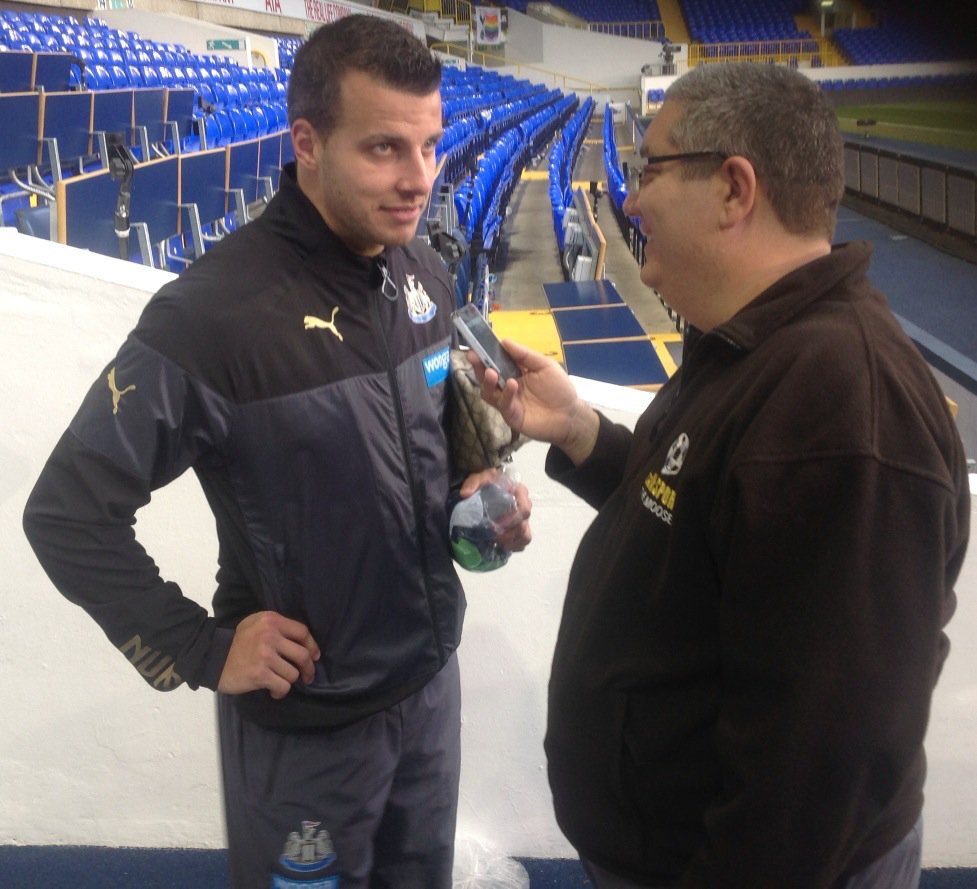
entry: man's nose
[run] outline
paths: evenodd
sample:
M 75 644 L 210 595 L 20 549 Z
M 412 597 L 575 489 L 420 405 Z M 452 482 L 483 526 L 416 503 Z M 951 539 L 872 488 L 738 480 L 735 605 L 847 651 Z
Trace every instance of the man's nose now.
M 637 197 L 637 192 L 633 190 L 629 190 L 626 194 L 624 201 L 622 203 L 622 210 L 626 216 L 635 217 L 639 215 Z
M 433 183 L 435 162 L 435 156 L 419 150 L 411 153 L 404 158 L 399 186 L 404 191 L 419 193 L 425 193 L 430 190 Z

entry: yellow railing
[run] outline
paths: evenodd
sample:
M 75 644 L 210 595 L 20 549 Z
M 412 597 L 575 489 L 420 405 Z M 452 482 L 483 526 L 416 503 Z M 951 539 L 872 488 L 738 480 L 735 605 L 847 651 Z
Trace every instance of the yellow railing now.
M 441 0 L 441 14 L 454 20 L 456 24 L 471 27 L 473 16 L 473 5 L 467 0 Z
M 406 5 L 410 8 L 423 12 L 435 12 L 442 16 L 452 18 L 456 24 L 471 27 L 473 4 L 467 0 L 407 0 L 406 4 L 402 2 L 397 5 Z M 381 0 L 381 6 L 386 2 L 391 0 Z
M 693 66 L 702 63 L 742 61 L 793 65 L 802 63 L 816 67 L 840 66 L 845 64 L 843 57 L 836 49 L 825 41 L 817 41 L 813 37 L 793 40 L 771 40 L 710 44 L 693 43 L 689 45 L 689 65 Z
M 650 40 L 660 40 L 664 33 L 664 25 L 662 21 L 649 20 L 645 21 L 595 22 L 588 22 L 587 29 L 592 32 L 608 34 L 618 36 Z
M 389 12 L 393 12 L 403 14 L 408 14 L 410 8 L 410 4 L 409 0 L 377 0 L 376 8 Z

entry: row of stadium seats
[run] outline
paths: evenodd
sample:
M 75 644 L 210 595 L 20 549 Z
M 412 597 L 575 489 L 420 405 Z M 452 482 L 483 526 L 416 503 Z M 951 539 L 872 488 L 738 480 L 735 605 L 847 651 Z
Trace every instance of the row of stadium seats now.
M 467 194 L 467 205 L 460 215 L 470 242 L 477 238 L 485 251 L 494 253 L 509 198 L 518 179 L 529 160 L 537 154 L 556 130 L 564 125 L 578 102 L 575 96 L 564 96 L 556 89 L 549 93 L 529 101 L 518 121 L 506 129 L 479 160 Z
M 545 87 L 470 65 L 466 70 L 444 68 L 441 89 L 446 130 L 437 148 L 441 171 L 432 194 L 433 218 L 426 222 L 432 245 L 441 252 L 455 279 L 455 296 L 459 305 L 471 300 L 483 308 L 491 296 L 490 260 L 494 256 L 509 196 L 525 164 L 538 156 L 557 128 L 562 126 L 576 97 L 564 97 L 557 89 L 547 92 Z
M 251 107 L 232 107 L 228 109 L 219 108 L 202 116 L 204 128 L 204 143 L 202 147 L 210 148 L 255 138 L 271 133 L 284 131 L 288 128 L 286 103 L 282 101 L 277 103 L 261 104 Z
M 559 6 L 572 14 L 591 22 L 614 22 L 661 21 L 661 15 L 656 0 L 560 0 Z
M 656 0 L 561 0 L 557 5 L 572 14 L 591 22 L 621 22 L 644 21 L 661 21 L 661 15 Z M 529 0 L 508 0 L 504 3 L 500 1 L 497 5 L 513 9 L 523 14 L 527 13 Z
M 50 184 L 57 179 L 79 174 L 94 165 L 103 166 L 106 160 L 98 157 L 106 133 L 117 133 L 142 159 L 154 154 L 150 146 L 160 146 L 160 153 L 177 151 L 193 133 L 194 92 L 187 89 L 144 89 L 103 92 L 37 92 L 0 94 L 0 117 L 5 123 L 0 129 L 0 189 L 16 175 L 33 175 L 39 185 Z
M 287 130 L 285 102 L 215 111 L 197 119 L 196 93 L 189 89 L 140 89 L 101 91 L 0 93 L 0 118 L 6 122 L 0 129 L 0 211 L 3 225 L 16 225 L 18 212 L 34 204 L 53 204 L 59 183 L 109 169 L 112 158 L 110 146 L 113 136 L 127 149 L 136 165 L 207 148 L 220 148 L 273 135 L 280 141 Z
M 553 214 L 554 226 L 564 278 L 569 282 L 599 279 L 604 277 L 605 239 L 597 224 L 586 193 L 582 187 L 574 187 L 571 175 L 593 115 L 594 105 L 592 98 L 588 98 L 572 118 L 554 143 L 550 153 L 549 172 L 549 191 Z M 596 183 L 591 183 L 595 210 L 597 198 Z
M 460 69 L 449 67 L 443 70 L 441 90 L 443 105 L 443 117 L 446 124 L 476 115 L 483 110 L 489 110 L 499 105 L 539 93 L 545 90 L 545 86 L 520 79 L 510 74 L 503 74 L 483 68 Z
M 808 4 L 800 0 L 716 0 L 683 0 L 682 9 L 691 38 L 695 41 L 705 43 L 718 43 L 810 38 L 809 32 L 798 30 L 794 17 L 797 13 L 808 12 Z
M 291 142 L 280 133 L 218 149 L 162 158 L 134 166 L 131 183 L 130 236 L 120 240 L 115 228 L 115 213 L 120 184 L 107 169 L 59 182 L 54 204 L 58 209 L 58 238 L 66 243 L 112 256 L 126 255 L 128 259 L 180 272 L 226 232 L 248 220 L 251 206 L 267 200 L 277 188 L 281 166 L 291 159 Z
M 483 115 L 482 120 L 490 136 L 488 149 L 472 165 L 473 169 L 455 193 L 457 214 L 469 243 L 477 239 L 485 250 L 492 250 L 508 197 L 514 183 L 511 177 L 518 176 L 525 163 L 527 153 L 532 150 L 536 142 L 533 137 L 535 130 L 543 128 L 551 132 L 556 125 L 562 92 L 554 90 L 507 104 L 492 112 L 493 120 Z
M 242 66 L 226 56 L 193 54 L 180 44 L 141 39 L 137 34 L 110 28 L 101 20 L 90 18 L 80 22 L 65 16 L 0 11 L 0 46 L 10 51 L 64 53 L 75 59 L 64 88 L 105 90 L 135 87 L 198 87 L 205 102 L 220 108 L 284 100 L 287 80 L 297 43 L 295 39 L 281 39 L 278 44 L 285 54 L 289 67 L 259 69 Z
M 613 110 L 609 103 L 605 108 L 603 127 L 603 142 L 604 164 L 607 181 L 607 192 L 618 212 L 622 211 L 623 203 L 627 195 L 628 188 L 622 165 L 619 159 L 616 141 Z
M 563 219 L 568 207 L 572 205 L 572 173 L 593 112 L 594 100 L 589 96 L 572 117 L 560 134 L 554 141 L 550 151 L 548 164 L 549 178 L 549 193 L 553 217 L 554 229 L 559 250 L 562 256 L 565 249 L 564 237 L 565 231 Z
M 524 168 L 536 159 L 557 130 L 564 127 L 578 101 L 575 95 L 564 96 L 557 90 L 517 102 L 518 110 L 510 113 L 508 126 L 477 159 L 471 158 L 464 166 L 473 168 L 449 190 L 450 216 L 460 222 L 454 240 L 466 248 L 454 266 L 456 278 L 456 299 L 461 303 L 470 300 L 484 310 L 491 296 L 490 263 L 498 250 L 502 225 L 512 191 Z
M 4 160 L 0 182 L 0 206 L 3 224 L 10 224 L 27 203 L 53 203 L 57 181 L 105 170 L 105 133 L 119 133 L 138 164 L 202 148 L 220 148 L 281 133 L 288 127 L 285 100 L 289 69 L 245 68 L 224 55 L 194 55 L 178 43 L 144 40 L 134 33 L 116 30 L 95 17 L 82 20 L 40 13 L 1 11 L 0 16 L 0 47 L 10 51 L 0 53 L 0 93 L 44 90 L 44 96 L 22 97 L 26 113 L 3 118 L 17 121 L 17 126 L 0 126 L 0 155 Z M 299 43 L 295 38 L 279 41 L 289 66 Z
M 818 47 L 810 32 L 797 28 L 795 16 L 810 13 L 810 4 L 804 0 L 681 0 L 681 10 L 692 41 L 705 44 L 748 44 L 735 51 L 707 53 L 709 57 L 725 58 L 737 55 L 776 54 L 782 51 L 773 41 L 804 40 L 804 45 L 793 48 L 792 52 L 817 53 Z M 966 29 L 932 26 L 932 8 L 902 9 L 896 15 L 879 2 L 880 14 L 885 13 L 883 26 L 836 29 L 832 35 L 835 43 L 854 65 L 905 63 L 964 59 L 973 58 L 974 38 Z M 592 22 L 643 20 L 660 21 L 660 11 L 655 0 L 617 0 L 611 3 L 600 0 L 562 0 L 559 7 Z M 508 3 L 511 8 L 526 13 L 526 3 Z
M 73 64 L 69 74 L 69 89 L 118 89 L 134 87 L 194 87 L 206 101 L 219 107 L 247 105 L 263 101 L 284 100 L 286 93 L 285 83 L 274 79 L 270 83 L 264 80 L 250 85 L 243 80 L 236 80 L 230 75 L 227 80 L 211 80 L 203 73 L 206 69 L 201 66 L 174 67 L 145 65 L 118 65 L 106 66 L 97 63 L 86 65 L 83 69 Z
M 821 79 L 818 84 L 826 91 L 884 89 L 901 89 L 925 86 L 929 87 L 938 86 L 950 88 L 963 87 L 973 89 L 977 88 L 977 73 L 942 73 L 912 76 L 899 76 L 833 79 Z
M 830 92 L 845 90 L 874 90 L 942 86 L 949 88 L 964 87 L 977 87 L 977 74 L 969 73 L 938 73 L 922 75 L 900 75 L 854 78 L 822 78 L 817 81 L 821 89 Z M 664 101 L 666 90 L 659 88 L 653 88 L 646 91 L 646 100 L 649 105 L 658 105 Z
M 849 28 L 837 28 L 833 34 L 833 39 L 854 65 L 913 63 L 941 60 L 972 59 L 974 54 L 973 35 L 954 30 L 938 34 L 910 23 L 895 22 L 878 27 L 853 29 Z
M 26 43 L 25 49 L 87 50 L 93 60 L 104 65 L 129 63 L 167 65 L 187 64 L 200 59 L 217 59 L 226 57 L 192 55 L 182 44 L 144 39 L 137 34 L 111 28 L 104 21 L 90 17 L 80 21 L 70 17 L 37 13 L 0 10 L 0 44 L 12 49 L 21 49 L 20 43 Z M 281 67 L 289 68 L 300 43 L 297 38 L 277 38 Z

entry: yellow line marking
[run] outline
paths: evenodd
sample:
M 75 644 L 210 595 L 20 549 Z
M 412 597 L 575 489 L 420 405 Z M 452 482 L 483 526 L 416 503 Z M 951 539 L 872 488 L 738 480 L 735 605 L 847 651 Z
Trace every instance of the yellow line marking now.
M 582 345 L 623 343 L 647 341 L 650 338 L 646 336 L 628 336 L 626 337 L 618 337 L 596 338 L 577 340 L 564 340 L 563 345 Z
M 490 320 L 493 328 L 500 339 L 512 339 L 556 360 L 565 365 L 565 360 L 557 327 L 551 313 L 545 310 L 519 310 L 507 311 L 499 309 L 491 313 Z
M 668 349 L 666 344 L 670 342 L 677 342 L 682 340 L 681 335 L 675 334 L 668 334 L 664 335 L 654 335 L 650 337 L 652 345 L 665 371 L 670 379 L 678 369 Z
M 557 313 L 562 312 L 568 312 L 585 311 L 595 309 L 624 309 L 628 308 L 625 302 L 614 302 L 612 303 L 598 303 L 585 305 L 553 307 L 552 311 Z

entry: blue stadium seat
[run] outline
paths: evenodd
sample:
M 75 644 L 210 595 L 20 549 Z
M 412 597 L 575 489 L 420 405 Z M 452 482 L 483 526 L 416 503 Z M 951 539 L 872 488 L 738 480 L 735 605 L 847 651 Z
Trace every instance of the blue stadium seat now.
M 102 64 L 95 64 L 86 68 L 85 75 L 86 84 L 91 89 L 100 90 L 112 88 L 112 79 L 108 70 Z
M 214 112 L 213 117 L 218 126 L 219 132 L 217 143 L 218 146 L 225 146 L 234 141 L 234 126 L 227 110 L 222 109 Z
M 205 102 L 216 107 L 217 103 L 216 95 L 213 86 L 205 81 L 197 81 L 197 92 L 203 100 Z
M 242 141 L 248 138 L 248 132 L 247 123 L 240 107 L 232 107 L 227 111 L 232 125 L 232 141 Z
M 207 148 L 211 148 L 226 144 L 221 142 L 221 132 L 217 117 L 213 114 L 209 114 L 204 117 L 205 136 Z
M 212 87 L 214 96 L 214 104 L 218 107 L 223 109 L 229 106 L 227 90 L 225 84 L 219 80 L 212 83 Z
M 238 110 L 238 112 L 244 120 L 245 130 L 243 139 L 252 139 L 258 137 L 258 123 L 252 109 L 244 107 Z M 241 141 L 236 132 L 236 141 Z M 232 122 L 235 116 L 232 113 Z
M 270 131 L 270 118 L 265 106 L 260 103 L 251 109 L 256 123 L 256 136 L 264 136 Z

